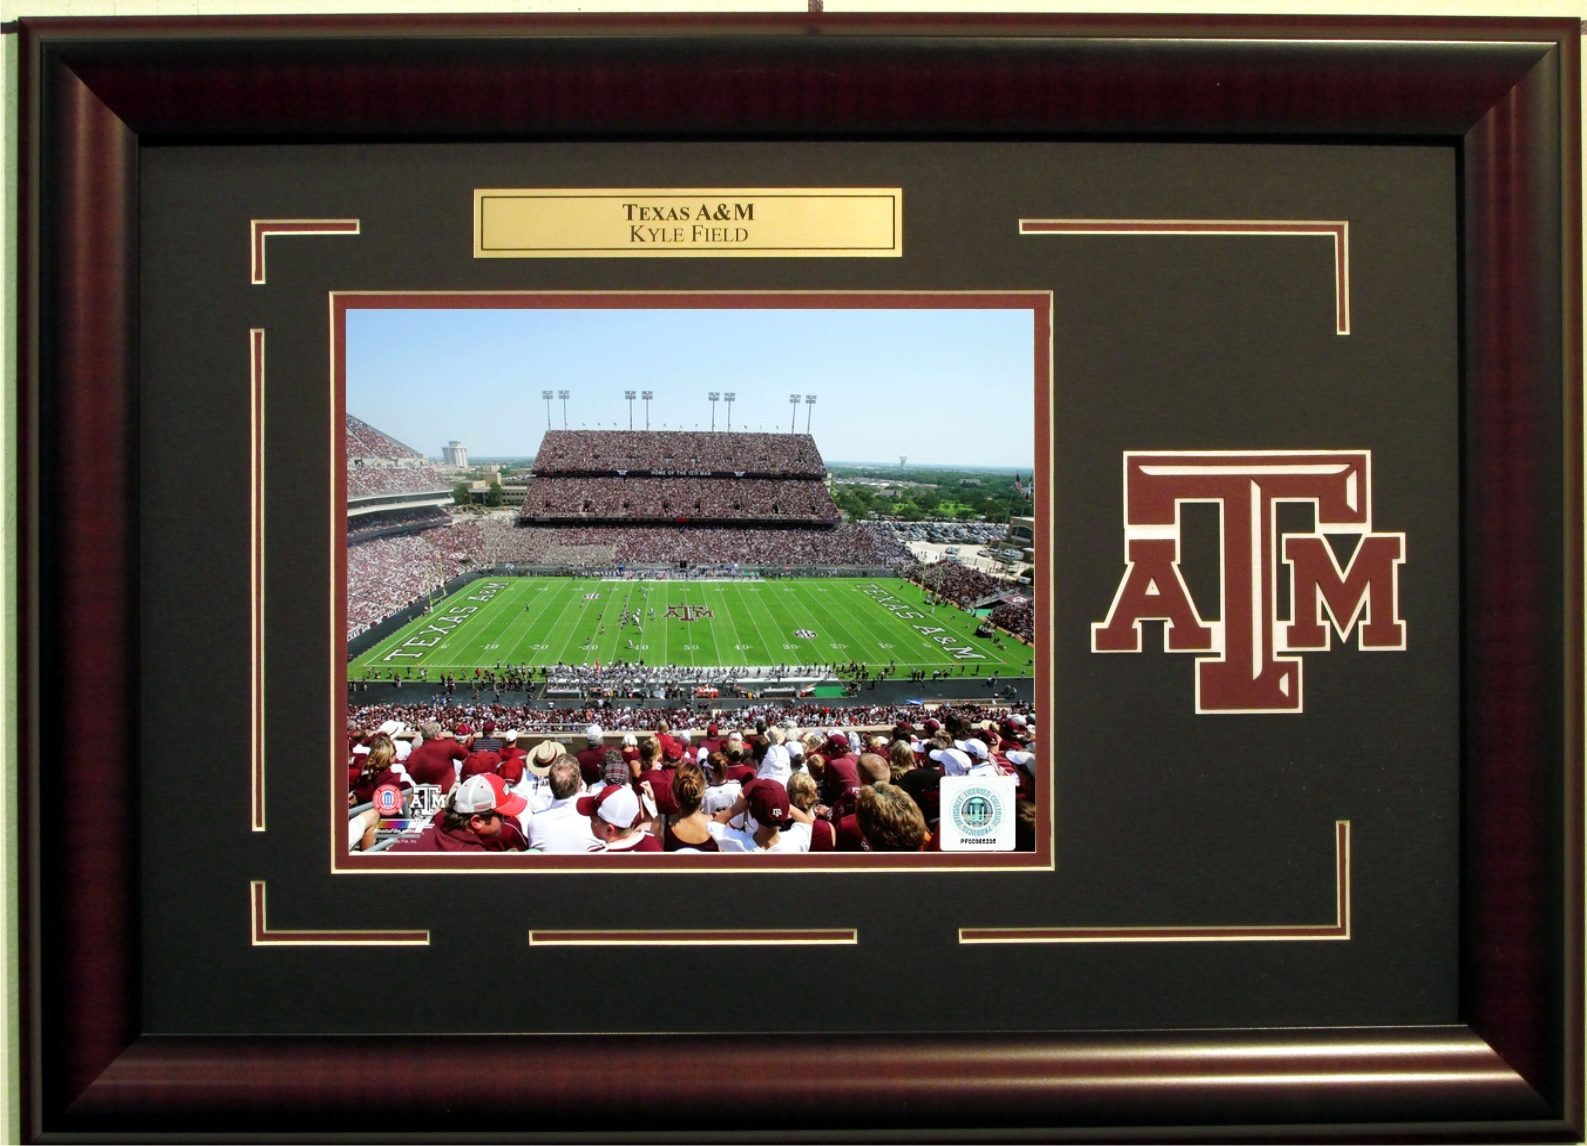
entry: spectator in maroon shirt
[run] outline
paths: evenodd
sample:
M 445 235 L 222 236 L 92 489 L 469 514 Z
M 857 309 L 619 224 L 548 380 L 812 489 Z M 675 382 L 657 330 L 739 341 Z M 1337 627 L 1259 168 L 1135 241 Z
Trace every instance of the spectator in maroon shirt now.
M 858 773 L 858 763 L 851 751 L 847 737 L 835 731 L 828 739 L 825 755 L 825 767 L 822 779 L 822 795 L 825 803 L 834 808 L 839 808 L 861 785 Z M 844 809 L 844 815 L 853 809 Z
M 674 768 L 663 768 L 656 756 L 657 746 L 651 741 L 645 746 L 650 755 L 644 755 L 631 765 L 633 772 L 633 786 L 644 806 L 646 794 L 650 796 L 648 807 L 654 807 L 657 813 L 663 815 L 675 815 L 679 813 L 679 808 L 673 794 Z
M 369 739 L 369 753 L 355 756 L 353 768 L 357 769 L 352 776 L 349 806 L 370 802 L 376 789 L 384 785 L 401 785 L 402 777 L 392 769 L 396 755 L 395 746 L 390 737 L 384 734 L 377 734 Z
M 501 759 L 497 769 L 497 774 L 510 784 L 516 786 L 523 780 L 529 750 L 533 745 L 532 738 L 525 736 L 517 736 L 505 744 L 500 754 Z
M 728 765 L 727 778 L 735 781 L 742 785 L 746 784 L 755 777 L 757 769 L 750 761 L 744 749 L 742 740 L 739 734 L 735 733 L 728 738 L 724 752 Z
M 458 779 L 456 761 L 461 761 L 468 753 L 466 748 L 454 738 L 444 733 L 437 722 L 431 721 L 421 725 L 423 743 L 411 752 L 406 763 L 407 771 L 416 784 L 434 784 L 444 793 L 449 791 Z
M 866 851 L 864 836 L 856 814 L 852 812 L 838 816 L 841 804 L 833 809 L 832 820 L 836 833 L 836 849 L 840 851 Z M 867 752 L 859 758 L 857 767 L 862 786 L 867 787 L 890 782 L 891 768 L 887 758 Z M 857 796 L 843 803 L 857 805 Z
M 471 750 L 462 762 L 460 779 L 465 780 L 474 775 L 495 774 L 501 762 L 499 752 L 488 750 Z
M 682 747 L 672 735 L 670 726 L 666 719 L 657 721 L 657 733 L 656 738 L 661 748 L 663 759 L 680 759 L 682 755 Z
M 591 724 L 586 731 L 586 747 L 576 754 L 584 781 L 588 785 L 592 785 L 601 779 L 602 767 L 606 753 L 603 731 L 599 725 Z

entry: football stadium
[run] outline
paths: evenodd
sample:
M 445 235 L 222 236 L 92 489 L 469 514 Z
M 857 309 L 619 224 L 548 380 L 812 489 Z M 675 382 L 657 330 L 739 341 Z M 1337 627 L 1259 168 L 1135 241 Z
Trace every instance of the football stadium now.
M 926 852 L 942 847 L 940 786 L 948 775 L 1008 783 L 1019 850 L 1034 850 L 1040 780 L 1032 699 L 1035 658 L 1033 588 L 947 559 L 921 563 L 889 522 L 846 522 L 827 488 L 827 467 L 810 433 L 546 429 L 515 509 L 464 504 L 453 472 L 350 413 L 346 421 L 349 850 L 357 852 Z

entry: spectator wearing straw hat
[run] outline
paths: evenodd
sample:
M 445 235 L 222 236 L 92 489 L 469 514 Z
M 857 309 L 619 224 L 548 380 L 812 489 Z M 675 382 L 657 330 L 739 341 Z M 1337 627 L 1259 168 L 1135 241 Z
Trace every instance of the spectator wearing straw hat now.
M 528 816 L 524 824 L 528 845 L 531 850 L 555 854 L 578 854 L 595 850 L 601 843 L 592 832 L 588 815 L 577 808 L 583 790 L 580 768 L 576 759 L 570 756 L 561 755 L 553 758 L 553 762 L 546 766 L 546 781 L 552 800 L 549 806 Z M 542 744 L 541 748 L 556 744 L 549 741 Z

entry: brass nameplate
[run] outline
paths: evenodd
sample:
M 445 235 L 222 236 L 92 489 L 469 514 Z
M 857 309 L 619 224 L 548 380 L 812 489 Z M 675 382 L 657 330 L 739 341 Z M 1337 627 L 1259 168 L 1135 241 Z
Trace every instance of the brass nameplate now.
M 901 188 L 655 189 L 606 189 L 476 189 L 474 197 L 474 256 L 482 258 L 737 257 L 896 257 L 902 254 Z

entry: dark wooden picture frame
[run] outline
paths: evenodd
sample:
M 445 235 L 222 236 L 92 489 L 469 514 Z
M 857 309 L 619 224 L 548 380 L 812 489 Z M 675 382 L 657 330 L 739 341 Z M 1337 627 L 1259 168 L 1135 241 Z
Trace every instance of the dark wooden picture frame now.
M 566 1139 L 582 1132 L 787 1137 L 801 1131 L 849 1137 L 1335 1137 L 1575 1141 L 1582 1135 L 1581 275 L 1578 22 L 1571 20 L 848 17 L 816 15 L 711 19 L 418 17 L 22 21 L 20 353 L 22 642 L 21 823 L 24 1135 L 39 1137 L 543 1135 Z M 152 1037 L 140 1020 L 138 825 L 138 149 L 149 142 L 666 138 L 885 138 L 1443 141 L 1458 148 L 1463 305 L 1463 714 L 1460 1026 L 1303 1030 L 692 1038 L 683 1054 L 669 1036 Z M 99 723 L 122 734 L 92 742 L 69 734 L 72 694 L 93 694 Z

